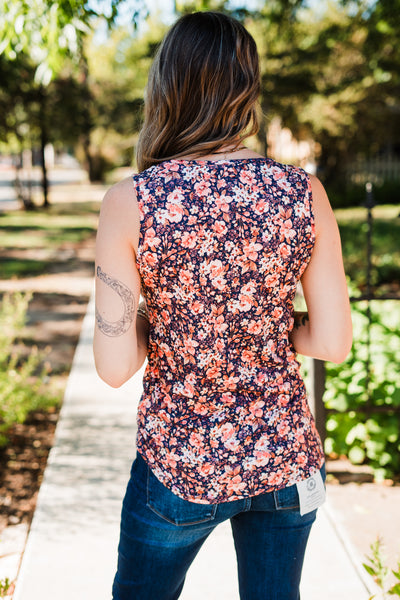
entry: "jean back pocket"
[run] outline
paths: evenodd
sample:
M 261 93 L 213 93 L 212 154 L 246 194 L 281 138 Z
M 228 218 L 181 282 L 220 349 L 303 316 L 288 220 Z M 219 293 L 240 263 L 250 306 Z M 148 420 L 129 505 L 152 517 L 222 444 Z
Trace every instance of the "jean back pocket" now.
M 211 521 L 215 518 L 217 508 L 217 504 L 199 504 L 185 500 L 176 495 L 161 483 L 148 466 L 147 481 L 147 505 L 151 510 L 169 522 L 176 525 L 186 526 Z

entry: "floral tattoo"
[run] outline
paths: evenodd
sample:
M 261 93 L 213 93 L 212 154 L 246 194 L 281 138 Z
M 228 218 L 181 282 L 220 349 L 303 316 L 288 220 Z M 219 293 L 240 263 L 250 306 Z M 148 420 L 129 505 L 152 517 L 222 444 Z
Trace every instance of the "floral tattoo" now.
M 113 278 L 103 271 L 98 265 L 96 274 L 98 278 L 117 293 L 120 297 L 124 306 L 124 311 L 121 318 L 114 322 L 109 322 L 102 317 L 96 306 L 96 322 L 99 329 L 102 333 L 110 337 L 117 337 L 122 335 L 128 331 L 134 319 L 135 311 L 135 302 L 133 294 L 127 286 L 118 280 Z

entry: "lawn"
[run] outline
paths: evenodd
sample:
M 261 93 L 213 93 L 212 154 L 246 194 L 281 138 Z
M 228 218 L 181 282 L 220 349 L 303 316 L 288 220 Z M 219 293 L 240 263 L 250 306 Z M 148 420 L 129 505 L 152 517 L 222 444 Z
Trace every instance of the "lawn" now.
M 376 288 L 380 288 L 381 292 L 389 291 L 398 292 L 400 285 L 400 206 L 387 205 L 375 207 L 372 212 L 373 216 L 372 233 L 372 285 Z M 359 288 L 364 289 L 366 282 L 367 244 L 367 212 L 365 208 L 359 207 L 355 208 L 335 210 L 335 214 L 339 224 L 342 242 L 345 269 L 346 273 Z
M 27 211 L 19 211 L 0 214 L 0 279 L 19 278 L 43 274 L 49 271 L 54 272 L 59 268 L 63 270 L 74 261 L 74 248 L 94 238 L 98 220 L 99 202 L 87 202 L 85 203 L 75 203 L 55 204 L 47 210 Z

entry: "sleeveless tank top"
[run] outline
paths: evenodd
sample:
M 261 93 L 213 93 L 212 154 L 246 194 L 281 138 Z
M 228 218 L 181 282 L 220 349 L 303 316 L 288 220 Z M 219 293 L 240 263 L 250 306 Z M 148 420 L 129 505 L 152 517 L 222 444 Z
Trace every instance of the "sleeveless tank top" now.
M 140 453 L 158 479 L 174 493 L 184 499 L 200 503 L 216 503 L 240 499 L 289 486 L 315 473 L 324 461 L 322 446 L 307 401 L 306 392 L 289 334 L 293 326 L 293 302 L 298 282 L 310 259 L 315 237 L 309 177 L 303 170 L 261 158 L 226 160 L 169 160 L 148 169 L 133 177 L 140 212 L 141 228 L 136 260 L 149 313 L 150 329 L 148 360 L 143 382 L 143 394 L 139 404 L 137 446 Z

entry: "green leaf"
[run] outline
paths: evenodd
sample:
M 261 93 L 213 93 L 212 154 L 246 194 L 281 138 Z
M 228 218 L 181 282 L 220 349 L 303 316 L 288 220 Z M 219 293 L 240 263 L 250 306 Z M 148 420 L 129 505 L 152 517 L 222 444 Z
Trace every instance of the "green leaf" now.
M 370 576 L 375 576 L 376 572 L 374 568 L 371 566 L 365 563 L 362 563 L 363 566 Z
M 350 449 L 349 454 L 349 458 L 352 463 L 357 464 L 362 464 L 365 459 L 365 451 L 359 446 L 355 446 Z
M 395 595 L 400 596 L 400 583 L 397 583 L 391 587 L 388 591 L 387 593 L 391 595 Z

